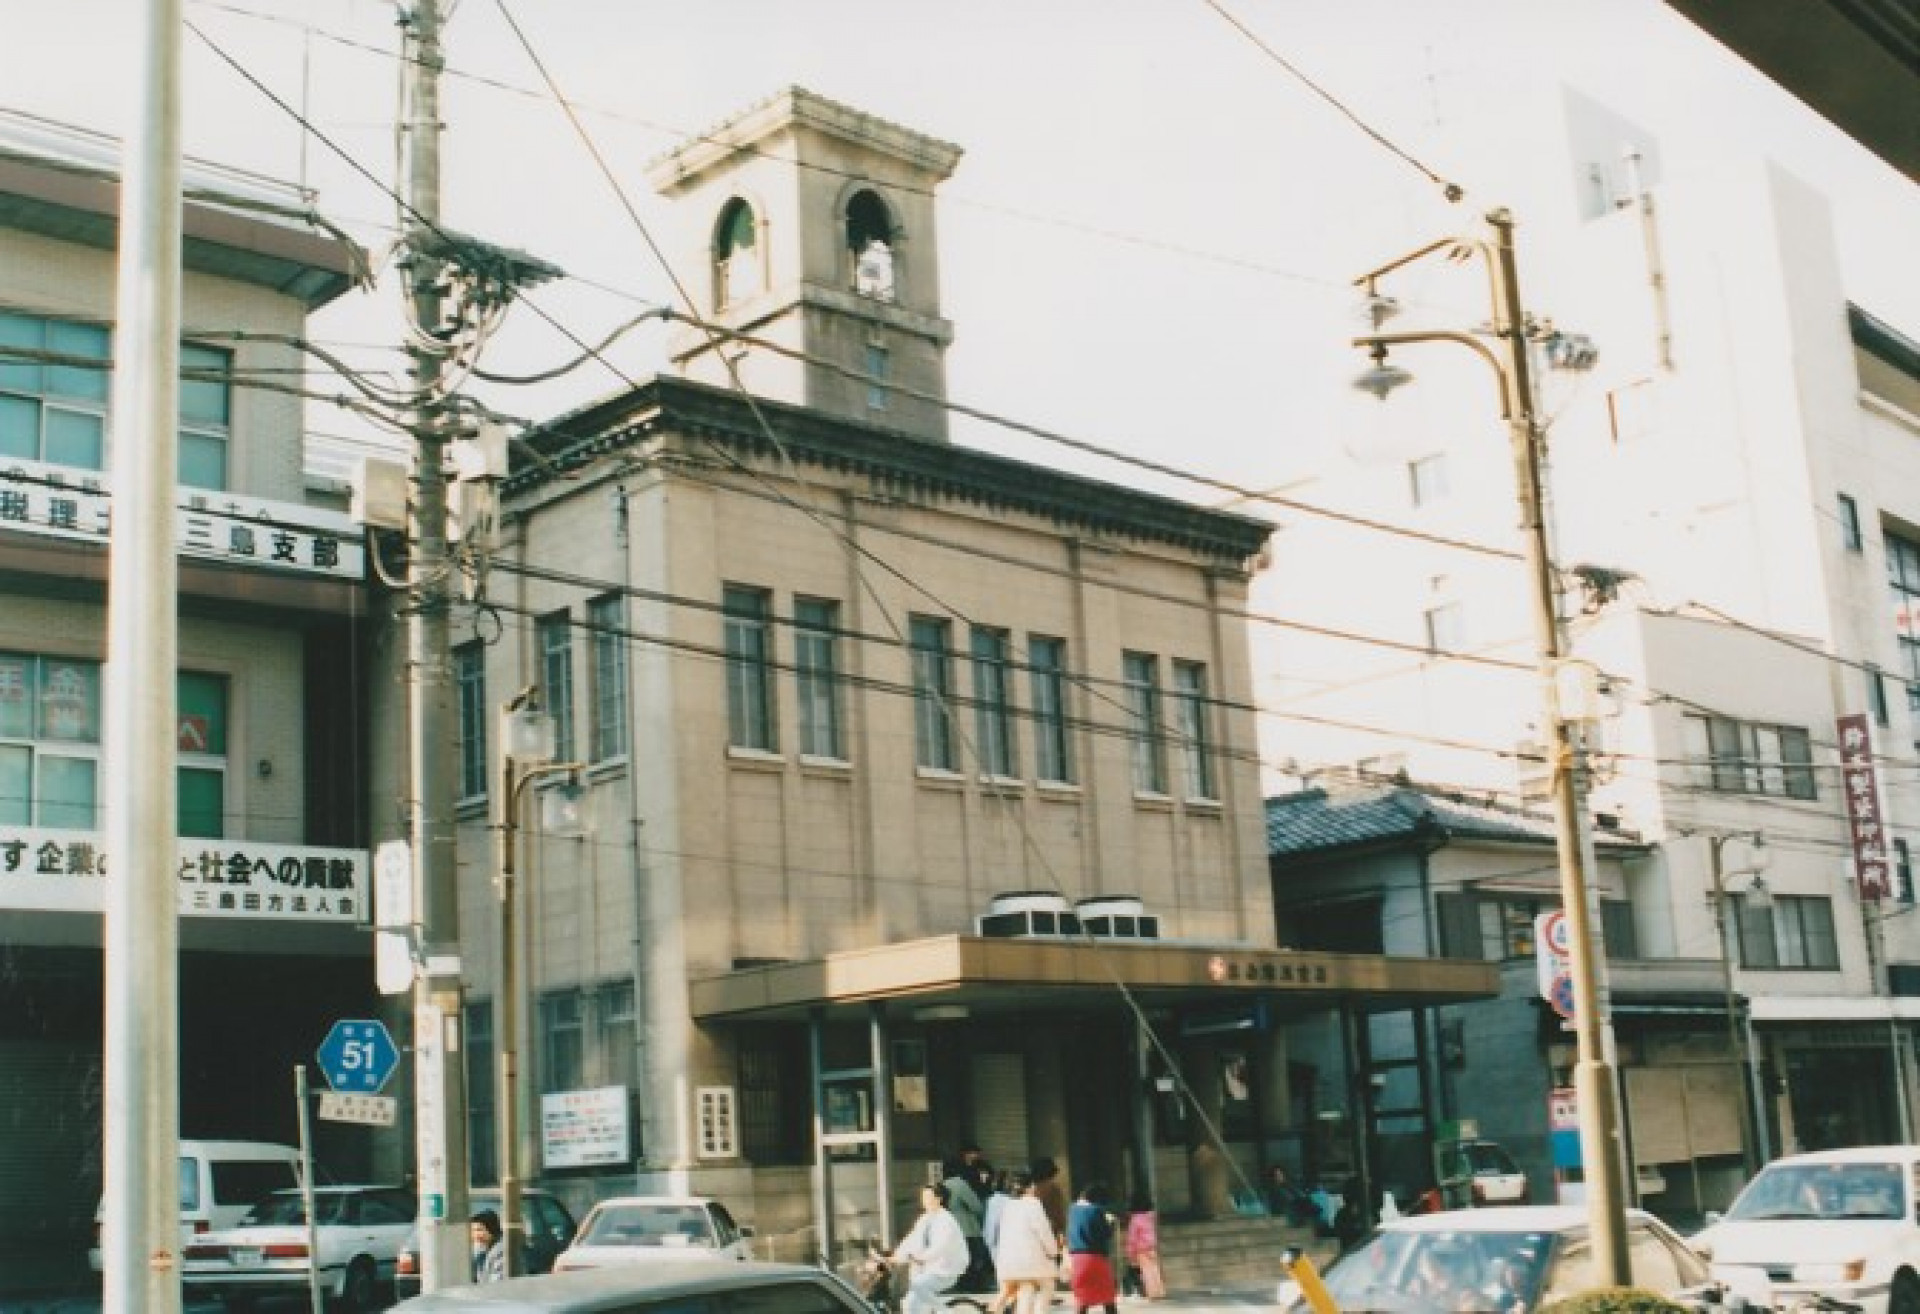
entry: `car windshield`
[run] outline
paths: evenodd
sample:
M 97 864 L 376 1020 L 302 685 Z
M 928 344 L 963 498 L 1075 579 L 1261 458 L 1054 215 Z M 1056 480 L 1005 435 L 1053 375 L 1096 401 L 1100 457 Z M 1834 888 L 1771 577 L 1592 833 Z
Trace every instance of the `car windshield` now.
M 1333 1264 L 1324 1275 L 1325 1285 L 1342 1314 L 1515 1314 L 1533 1308 L 1554 1237 L 1547 1232 L 1385 1231 L 1376 1234 Z
M 273 1194 L 255 1204 L 242 1220 L 241 1226 L 280 1226 L 303 1225 L 306 1221 L 306 1214 L 301 1195 L 296 1192 Z M 340 1222 L 348 1204 L 347 1197 L 337 1193 L 322 1193 L 315 1196 L 315 1215 L 317 1223 L 323 1225 Z
M 696 1205 L 652 1204 L 604 1206 L 593 1212 L 578 1243 L 584 1245 L 679 1247 L 713 1245 L 713 1240 L 703 1207 Z
M 1775 1164 L 1762 1171 L 1737 1198 L 1725 1215 L 1728 1221 L 1869 1219 L 1896 1220 L 1904 1217 L 1901 1164 L 1893 1163 L 1841 1163 L 1837 1164 Z

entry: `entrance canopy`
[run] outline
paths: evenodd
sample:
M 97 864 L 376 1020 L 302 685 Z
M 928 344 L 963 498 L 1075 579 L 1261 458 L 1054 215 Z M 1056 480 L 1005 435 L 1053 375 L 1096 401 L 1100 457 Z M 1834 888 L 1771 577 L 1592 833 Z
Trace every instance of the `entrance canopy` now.
M 1142 1007 L 1232 1005 L 1261 1000 L 1279 1019 L 1345 1006 L 1364 1012 L 1384 1012 L 1494 998 L 1500 992 L 1497 966 L 1491 963 L 1205 945 L 1032 938 L 1006 939 L 955 935 L 837 952 L 823 958 L 743 968 L 691 983 L 692 1011 L 698 1021 L 798 1021 L 818 1010 L 866 1018 L 869 1004 L 898 1002 L 899 1012 L 944 1007 L 948 1018 L 1113 1006 L 1123 989 Z

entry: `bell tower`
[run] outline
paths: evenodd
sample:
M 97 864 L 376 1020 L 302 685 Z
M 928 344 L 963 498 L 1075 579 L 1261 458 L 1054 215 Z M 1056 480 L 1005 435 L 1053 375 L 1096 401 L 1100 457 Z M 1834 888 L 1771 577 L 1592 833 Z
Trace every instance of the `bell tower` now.
M 935 441 L 948 439 L 944 356 L 954 331 L 940 313 L 934 192 L 958 164 L 961 149 L 792 86 L 649 165 L 649 183 L 676 203 L 674 247 L 698 314 L 713 330 L 676 321 L 667 341 L 670 361 L 681 375 L 718 386 L 732 386 L 728 360 L 749 392 Z

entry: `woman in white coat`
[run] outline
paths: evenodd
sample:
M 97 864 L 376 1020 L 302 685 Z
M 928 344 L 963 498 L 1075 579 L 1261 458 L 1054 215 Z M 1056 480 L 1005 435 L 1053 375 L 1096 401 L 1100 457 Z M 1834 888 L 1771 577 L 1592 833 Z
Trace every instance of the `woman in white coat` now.
M 1017 1314 L 1043 1314 L 1049 1307 L 1059 1271 L 1059 1238 L 1054 1232 L 1041 1200 L 1034 1195 L 1032 1174 L 1022 1171 L 1011 1174 L 1009 1181 L 1011 1196 L 1000 1214 L 997 1241 L 993 1257 L 1001 1288 L 988 1307 L 990 1314 L 1002 1314 L 1011 1306 Z

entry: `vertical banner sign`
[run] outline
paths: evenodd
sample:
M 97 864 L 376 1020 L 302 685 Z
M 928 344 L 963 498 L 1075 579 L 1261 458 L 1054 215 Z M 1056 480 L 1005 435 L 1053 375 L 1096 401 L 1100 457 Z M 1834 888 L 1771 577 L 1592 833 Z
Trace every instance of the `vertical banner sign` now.
M 1878 805 L 1877 772 L 1873 761 L 1870 728 L 1866 714 L 1853 714 L 1839 718 L 1837 724 L 1843 791 L 1849 819 L 1858 894 L 1864 900 L 1879 901 L 1890 892 L 1885 832 Z

